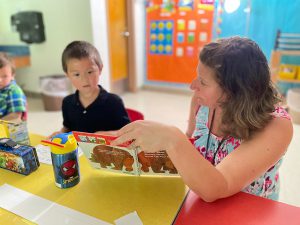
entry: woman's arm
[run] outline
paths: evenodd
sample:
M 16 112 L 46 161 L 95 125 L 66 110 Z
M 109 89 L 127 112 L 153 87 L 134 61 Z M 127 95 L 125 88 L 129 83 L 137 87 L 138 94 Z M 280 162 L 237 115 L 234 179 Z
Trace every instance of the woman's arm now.
M 186 184 L 204 200 L 210 202 L 220 198 L 228 197 L 240 191 L 254 180 L 263 174 L 279 160 L 285 152 L 292 138 L 292 125 L 289 120 L 282 118 L 276 118 L 271 121 L 263 130 L 257 133 L 250 139 L 245 141 L 219 164 L 215 167 L 200 154 L 181 131 L 177 128 L 149 121 L 138 121 L 130 124 L 121 129 L 118 133 L 119 138 L 112 142 L 114 146 L 130 140 L 135 140 L 133 145 L 138 146 L 146 152 L 153 152 L 161 150 L 166 150 L 173 163 Z
M 223 159 L 215 168 L 206 160 L 202 157 L 199 157 L 199 153 L 192 148 L 190 143 L 182 138 L 174 145 L 167 149 L 168 154 L 186 184 L 202 198 L 206 201 L 210 202 L 220 198 L 228 197 L 240 191 L 264 173 L 275 164 L 276 164 L 286 151 L 291 140 L 293 131 L 291 121 L 283 118 L 275 118 L 263 130 L 257 133 L 250 139 L 244 142 L 230 154 Z
M 105 135 L 112 136 L 117 136 L 118 130 L 114 130 L 110 131 L 98 131 L 94 133 Z

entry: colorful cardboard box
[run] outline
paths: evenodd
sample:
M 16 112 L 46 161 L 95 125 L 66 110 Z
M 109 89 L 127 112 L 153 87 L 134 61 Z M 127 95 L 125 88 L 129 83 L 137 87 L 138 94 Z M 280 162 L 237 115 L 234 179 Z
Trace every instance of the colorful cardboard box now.
M 22 174 L 27 175 L 36 170 L 39 166 L 40 165 L 36 151 L 34 147 L 26 145 L 22 145 L 15 142 L 12 139 L 8 138 L 0 138 L 0 167 L 15 172 Z
M 29 145 L 30 143 L 28 130 L 26 121 L 20 121 L 16 122 L 3 120 L 0 120 L 0 138 L 7 137 L 5 138 L 10 138 L 14 141 L 20 144 Z

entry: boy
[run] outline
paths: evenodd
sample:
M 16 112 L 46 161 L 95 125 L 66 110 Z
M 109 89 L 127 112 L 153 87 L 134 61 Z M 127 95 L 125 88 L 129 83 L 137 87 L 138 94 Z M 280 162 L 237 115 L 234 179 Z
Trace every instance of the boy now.
M 12 61 L 6 53 L 0 52 L 0 120 L 12 121 L 12 120 L 16 121 L 20 121 L 25 119 L 26 109 L 26 97 L 22 90 L 16 83 L 14 79 L 15 73 L 15 67 Z
M 99 84 L 99 79 L 103 66 L 100 56 L 96 48 L 88 42 L 82 41 L 74 41 L 67 45 L 62 54 L 62 66 L 64 71 L 74 87 L 77 89 L 75 93 L 64 98 L 62 106 L 63 122 L 63 128 L 59 131 L 52 134 L 51 137 L 57 133 L 74 131 L 91 132 L 89 133 L 118 130 L 122 127 L 130 122 L 126 110 L 120 97 L 105 90 Z

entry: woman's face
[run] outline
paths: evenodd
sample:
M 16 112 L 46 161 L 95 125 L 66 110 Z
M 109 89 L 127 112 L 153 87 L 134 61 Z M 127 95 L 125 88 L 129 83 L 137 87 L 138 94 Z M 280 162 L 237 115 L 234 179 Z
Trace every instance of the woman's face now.
M 195 93 L 195 95 L 198 101 L 198 104 L 201 105 L 206 106 L 210 108 L 215 108 L 219 105 L 220 101 L 224 99 L 225 98 L 224 93 L 220 86 L 215 79 L 215 75 L 213 70 L 209 67 L 205 65 L 200 61 L 199 62 L 197 68 L 197 76 L 192 82 L 190 86 L 190 87 Z

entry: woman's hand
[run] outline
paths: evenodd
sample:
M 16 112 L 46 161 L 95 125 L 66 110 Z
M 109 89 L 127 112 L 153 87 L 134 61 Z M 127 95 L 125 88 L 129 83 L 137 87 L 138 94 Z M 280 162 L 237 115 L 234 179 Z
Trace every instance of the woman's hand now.
M 117 136 L 117 134 L 118 130 L 113 130 L 111 131 L 100 131 L 94 132 L 101 135 L 113 136 Z
M 147 152 L 156 152 L 162 150 L 166 150 L 171 148 L 177 143 L 178 137 L 180 137 L 179 133 L 182 134 L 182 133 L 177 127 L 170 126 L 155 122 L 143 120 L 139 120 L 141 121 L 136 121 L 129 124 L 125 126 L 117 132 L 118 138 L 111 142 L 112 145 L 118 145 L 130 141 L 132 141 L 131 147 L 140 147 L 141 150 Z

